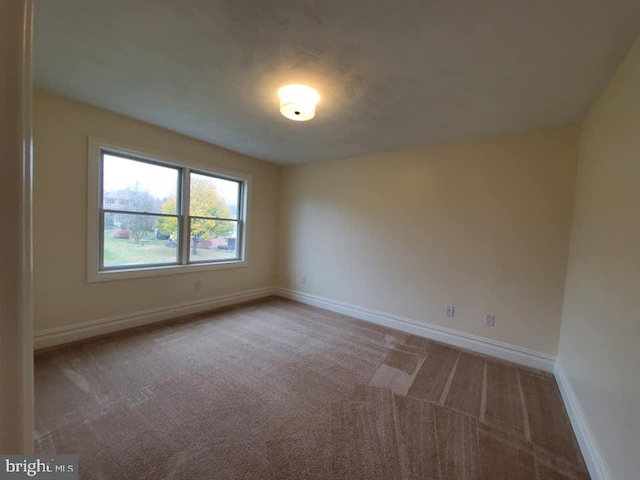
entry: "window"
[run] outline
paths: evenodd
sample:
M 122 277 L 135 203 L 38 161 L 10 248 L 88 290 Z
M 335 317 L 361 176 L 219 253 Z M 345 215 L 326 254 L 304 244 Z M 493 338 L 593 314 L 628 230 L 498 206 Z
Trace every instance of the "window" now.
M 246 232 L 246 208 L 249 177 L 242 175 L 164 159 L 157 156 L 145 154 L 92 138 L 90 142 L 89 195 L 89 249 L 88 278 L 93 281 L 187 272 L 202 269 L 229 268 L 245 264 L 244 239 Z

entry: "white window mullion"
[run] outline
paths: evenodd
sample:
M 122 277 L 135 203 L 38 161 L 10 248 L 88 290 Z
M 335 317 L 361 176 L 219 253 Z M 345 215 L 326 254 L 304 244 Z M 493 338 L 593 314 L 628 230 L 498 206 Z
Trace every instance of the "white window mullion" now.
M 97 168 L 98 177 L 97 192 L 97 198 L 94 198 L 98 209 L 97 231 L 95 233 L 97 237 L 98 245 L 98 267 L 101 271 L 104 267 L 104 222 L 103 177 L 103 152 L 98 148 L 98 163 Z
M 98 264 L 100 269 L 104 269 L 104 218 L 105 214 L 101 204 L 99 209 L 98 224 L 98 238 L 99 244 L 98 255 L 99 253 Z
M 182 168 L 181 188 L 180 217 L 180 262 L 182 265 L 186 265 L 189 259 L 190 237 L 189 212 L 190 210 L 190 168 Z
M 241 182 L 238 194 L 238 214 L 236 247 L 238 259 L 241 260 L 245 258 L 245 230 L 246 226 L 245 222 L 246 214 L 246 207 L 245 203 L 247 198 L 245 188 L 246 190 L 246 182 Z

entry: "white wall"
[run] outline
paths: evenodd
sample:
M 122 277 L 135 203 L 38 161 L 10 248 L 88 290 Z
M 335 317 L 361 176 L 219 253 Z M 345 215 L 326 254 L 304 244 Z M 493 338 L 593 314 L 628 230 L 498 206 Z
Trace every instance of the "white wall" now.
M 283 173 L 283 191 L 281 200 L 280 285 L 291 289 L 493 339 L 548 354 L 556 354 L 562 306 L 572 210 L 579 129 L 577 125 L 445 145 L 288 167 Z M 483 325 L 483 313 L 496 314 L 496 325 L 493 329 Z M 457 312 L 452 320 L 443 316 L 446 303 L 454 304 Z M 300 285 L 300 277 L 306 277 L 306 285 Z
M 582 127 L 575 205 L 558 362 L 576 396 L 580 408 L 602 454 L 613 480 L 637 480 L 640 476 L 640 65 L 640 41 L 635 46 L 590 112 Z
M 235 153 L 110 112 L 37 90 L 34 96 L 34 136 L 35 178 L 34 193 L 35 316 L 34 323 L 36 332 L 55 327 L 67 326 L 124 314 L 131 314 L 151 308 L 170 306 L 253 289 L 272 286 L 275 280 L 278 194 L 280 167 Z M 249 233 L 247 248 L 248 267 L 214 271 L 87 284 L 87 143 L 89 134 L 137 147 L 141 151 L 158 152 L 171 158 L 183 159 L 252 175 L 249 211 Z M 194 291 L 195 280 L 201 281 L 201 291 Z

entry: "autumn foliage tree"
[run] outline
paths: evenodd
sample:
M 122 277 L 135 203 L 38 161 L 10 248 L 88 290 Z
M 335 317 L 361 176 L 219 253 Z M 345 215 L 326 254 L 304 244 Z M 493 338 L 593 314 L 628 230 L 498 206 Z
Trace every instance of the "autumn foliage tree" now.
M 210 217 L 225 218 L 231 218 L 231 212 L 225 200 L 220 194 L 215 186 L 204 178 L 197 176 L 192 176 L 190 186 L 190 207 L 189 216 L 198 218 L 191 218 L 190 231 L 192 246 L 192 254 L 197 256 L 197 246 L 199 242 L 220 236 L 227 236 L 233 232 L 234 223 L 214 219 Z M 178 231 L 177 219 L 165 217 L 158 220 L 156 226 L 162 234 L 177 237 Z M 176 214 L 177 199 L 173 197 L 166 200 L 161 207 L 162 213 Z

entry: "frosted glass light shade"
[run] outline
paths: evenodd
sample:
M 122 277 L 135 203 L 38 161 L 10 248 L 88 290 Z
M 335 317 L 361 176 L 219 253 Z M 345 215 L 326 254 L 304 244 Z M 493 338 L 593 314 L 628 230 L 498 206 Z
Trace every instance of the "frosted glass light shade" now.
M 316 90 L 308 86 L 296 84 L 287 85 L 279 89 L 278 94 L 280 101 L 280 110 L 283 116 L 295 121 L 307 121 L 315 117 L 316 105 L 320 97 Z

